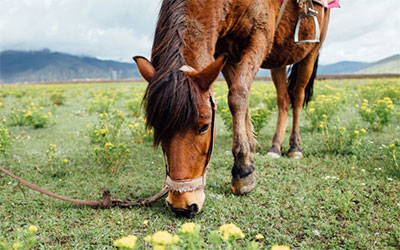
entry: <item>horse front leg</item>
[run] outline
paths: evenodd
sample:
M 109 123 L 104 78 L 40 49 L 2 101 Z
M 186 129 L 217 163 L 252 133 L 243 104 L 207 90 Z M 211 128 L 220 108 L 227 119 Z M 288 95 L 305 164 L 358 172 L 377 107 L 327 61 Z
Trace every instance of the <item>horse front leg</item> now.
M 283 68 L 271 69 L 271 74 L 277 93 L 278 117 L 275 132 L 272 142 L 272 146 L 268 151 L 267 156 L 274 158 L 279 158 L 281 155 L 281 151 L 284 139 L 284 135 L 287 124 L 287 115 L 289 110 L 290 104 L 290 100 L 287 87 L 286 74 L 286 67 L 281 67 Z
M 241 61 L 237 64 L 227 64 L 223 71 L 223 73 L 227 81 L 229 88 L 228 104 L 232 115 L 233 128 L 233 142 L 232 151 L 234 158 L 234 162 L 232 170 L 232 179 L 231 186 L 233 194 L 245 194 L 250 192 L 256 185 L 256 175 L 254 161 L 254 155 L 256 146 L 256 142 L 253 135 L 253 130 L 249 110 L 249 98 L 251 85 L 260 66 L 265 57 L 266 51 L 266 40 L 264 35 L 253 37 L 251 41 L 250 46 L 244 53 Z
M 296 78 L 296 83 L 294 88 L 291 94 L 292 99 L 293 113 L 292 130 L 289 142 L 290 144 L 290 148 L 288 153 L 289 157 L 297 159 L 299 158 L 303 158 L 303 154 L 300 145 L 300 132 L 299 128 L 300 116 L 301 110 L 304 103 L 305 93 L 305 89 L 308 83 L 310 85 L 310 81 L 314 81 L 314 79 L 310 80 L 316 67 L 314 67 L 318 54 L 311 54 L 308 56 L 298 64 L 298 70 Z

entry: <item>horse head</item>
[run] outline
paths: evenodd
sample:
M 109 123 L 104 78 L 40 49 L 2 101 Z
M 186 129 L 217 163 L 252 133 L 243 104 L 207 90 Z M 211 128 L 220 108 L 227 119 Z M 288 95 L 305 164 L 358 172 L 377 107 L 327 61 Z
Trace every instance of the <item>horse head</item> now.
M 168 196 L 165 201 L 169 209 L 179 215 L 190 217 L 201 211 L 205 198 L 204 190 L 206 174 L 211 156 L 215 134 L 215 112 L 216 108 L 211 87 L 224 66 L 226 59 L 223 55 L 200 71 L 185 65 L 178 69 L 170 70 L 166 72 L 157 71 L 149 61 L 142 57 L 134 57 L 140 73 L 148 83 L 144 98 L 146 125 L 154 129 L 154 146 L 161 145 L 166 163 L 167 176 L 164 185 L 168 187 Z

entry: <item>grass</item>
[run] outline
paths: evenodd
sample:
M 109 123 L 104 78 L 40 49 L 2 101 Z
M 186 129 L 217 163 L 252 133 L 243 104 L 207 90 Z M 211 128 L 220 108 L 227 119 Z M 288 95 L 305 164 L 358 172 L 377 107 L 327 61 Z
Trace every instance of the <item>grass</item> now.
M 0 235 L 11 241 L 17 238 L 16 230 L 33 225 L 39 226 L 37 248 L 46 249 L 74 248 L 83 249 L 112 248 L 113 241 L 128 234 L 135 234 L 144 245 L 143 238 L 159 230 L 166 230 L 173 233 L 185 222 L 192 221 L 202 226 L 201 235 L 206 238 L 209 231 L 217 230 L 220 225 L 230 223 L 238 225 L 249 239 L 254 239 L 256 234 L 262 234 L 261 248 L 269 248 L 275 244 L 284 244 L 293 248 L 396 249 L 400 244 L 400 169 L 396 168 L 390 156 L 385 153 L 383 145 L 388 145 L 400 137 L 399 115 L 381 132 L 368 131 L 359 145 L 346 154 L 329 153 L 325 150 L 321 134 L 311 130 L 308 122 L 303 117 L 301 123 L 302 145 L 306 158 L 295 161 L 286 157 L 272 160 L 266 157 L 266 152 L 270 146 L 275 126 L 276 110 L 258 136 L 258 145 L 256 159 L 258 182 L 257 188 L 247 196 L 233 196 L 230 190 L 231 170 L 233 159 L 231 152 L 232 134 L 225 129 L 222 119 L 217 117 L 217 138 L 208 178 L 204 211 L 193 219 L 177 218 L 167 210 L 163 199 L 156 202 L 153 206 L 127 209 L 95 209 L 73 205 L 44 196 L 19 185 L 11 179 L 0 173 Z M 151 196 L 161 188 L 164 178 L 161 149 L 152 149 L 152 142 L 147 139 L 142 143 L 130 144 L 130 154 L 118 175 L 107 171 L 95 161 L 86 126 L 97 122 L 97 113 L 89 114 L 87 110 L 94 95 L 99 92 L 112 94 L 116 100 L 113 106 L 128 114 L 124 101 L 139 96 L 144 91 L 145 83 L 112 84 L 9 87 L 0 88 L 0 101 L 4 104 L 0 111 L 0 118 L 6 117 L 10 109 L 29 96 L 45 98 L 55 91 L 61 91 L 66 95 L 65 105 L 44 108 L 53 110 L 52 119 L 57 123 L 47 128 L 37 129 L 26 126 L 8 128 L 15 140 L 8 157 L 0 158 L 0 164 L 26 180 L 57 193 L 75 198 L 96 200 L 101 198 L 101 190 L 107 187 L 116 197 L 135 199 Z M 344 121 L 355 118 L 360 126 L 367 126 L 352 107 L 364 97 L 350 97 L 348 93 L 359 93 L 359 89 L 373 88 L 383 83 L 387 86 L 399 86 L 399 80 L 381 80 L 369 81 L 339 81 L 317 82 L 316 94 L 329 91 L 328 87 L 340 90 L 344 94 L 341 111 L 335 116 Z M 57 144 L 57 155 L 60 160 L 67 159 L 68 163 L 61 173 L 51 174 L 46 155 L 49 144 Z M 253 89 L 254 100 L 265 91 L 274 91 L 271 83 L 256 82 Z M 224 83 L 217 83 L 215 91 L 218 96 L 227 94 Z M 283 150 L 288 150 L 288 133 Z M 21 92 L 25 92 L 24 97 L 19 97 Z M 395 110 L 399 113 L 399 102 Z M 149 220 L 147 226 L 142 222 Z

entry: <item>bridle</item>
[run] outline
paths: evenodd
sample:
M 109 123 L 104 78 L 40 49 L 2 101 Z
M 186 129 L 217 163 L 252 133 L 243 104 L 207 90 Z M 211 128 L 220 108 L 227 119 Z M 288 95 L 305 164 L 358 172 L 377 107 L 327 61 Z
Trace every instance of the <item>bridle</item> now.
M 216 103 L 212 94 L 211 93 L 209 98 L 211 106 L 212 111 L 211 130 L 211 138 L 209 148 L 207 153 L 207 157 L 203 172 L 201 176 L 193 179 L 174 180 L 170 177 L 169 172 L 169 168 L 166 159 L 165 155 L 165 151 L 163 150 L 165 170 L 166 170 L 166 178 L 164 182 L 164 187 L 167 191 L 166 192 L 170 191 L 175 192 L 181 193 L 195 191 L 204 189 L 206 182 L 206 176 L 209 169 L 209 162 L 211 158 L 214 144 L 215 130 L 215 123 Z

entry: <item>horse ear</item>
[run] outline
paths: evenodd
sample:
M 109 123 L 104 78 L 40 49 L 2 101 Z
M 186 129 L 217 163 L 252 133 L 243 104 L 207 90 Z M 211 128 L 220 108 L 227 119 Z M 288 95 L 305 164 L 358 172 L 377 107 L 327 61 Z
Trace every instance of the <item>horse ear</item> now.
M 191 76 L 194 78 L 195 82 L 198 83 L 203 90 L 208 90 L 211 86 L 213 82 L 217 79 L 226 62 L 228 57 L 225 55 L 218 57 L 214 62 L 210 64 L 205 68 L 201 71 Z
M 146 81 L 150 83 L 151 79 L 152 79 L 156 72 L 156 71 L 152 64 L 145 58 L 140 56 L 135 56 L 137 57 L 133 57 L 133 61 L 134 59 L 138 67 L 140 73 Z

